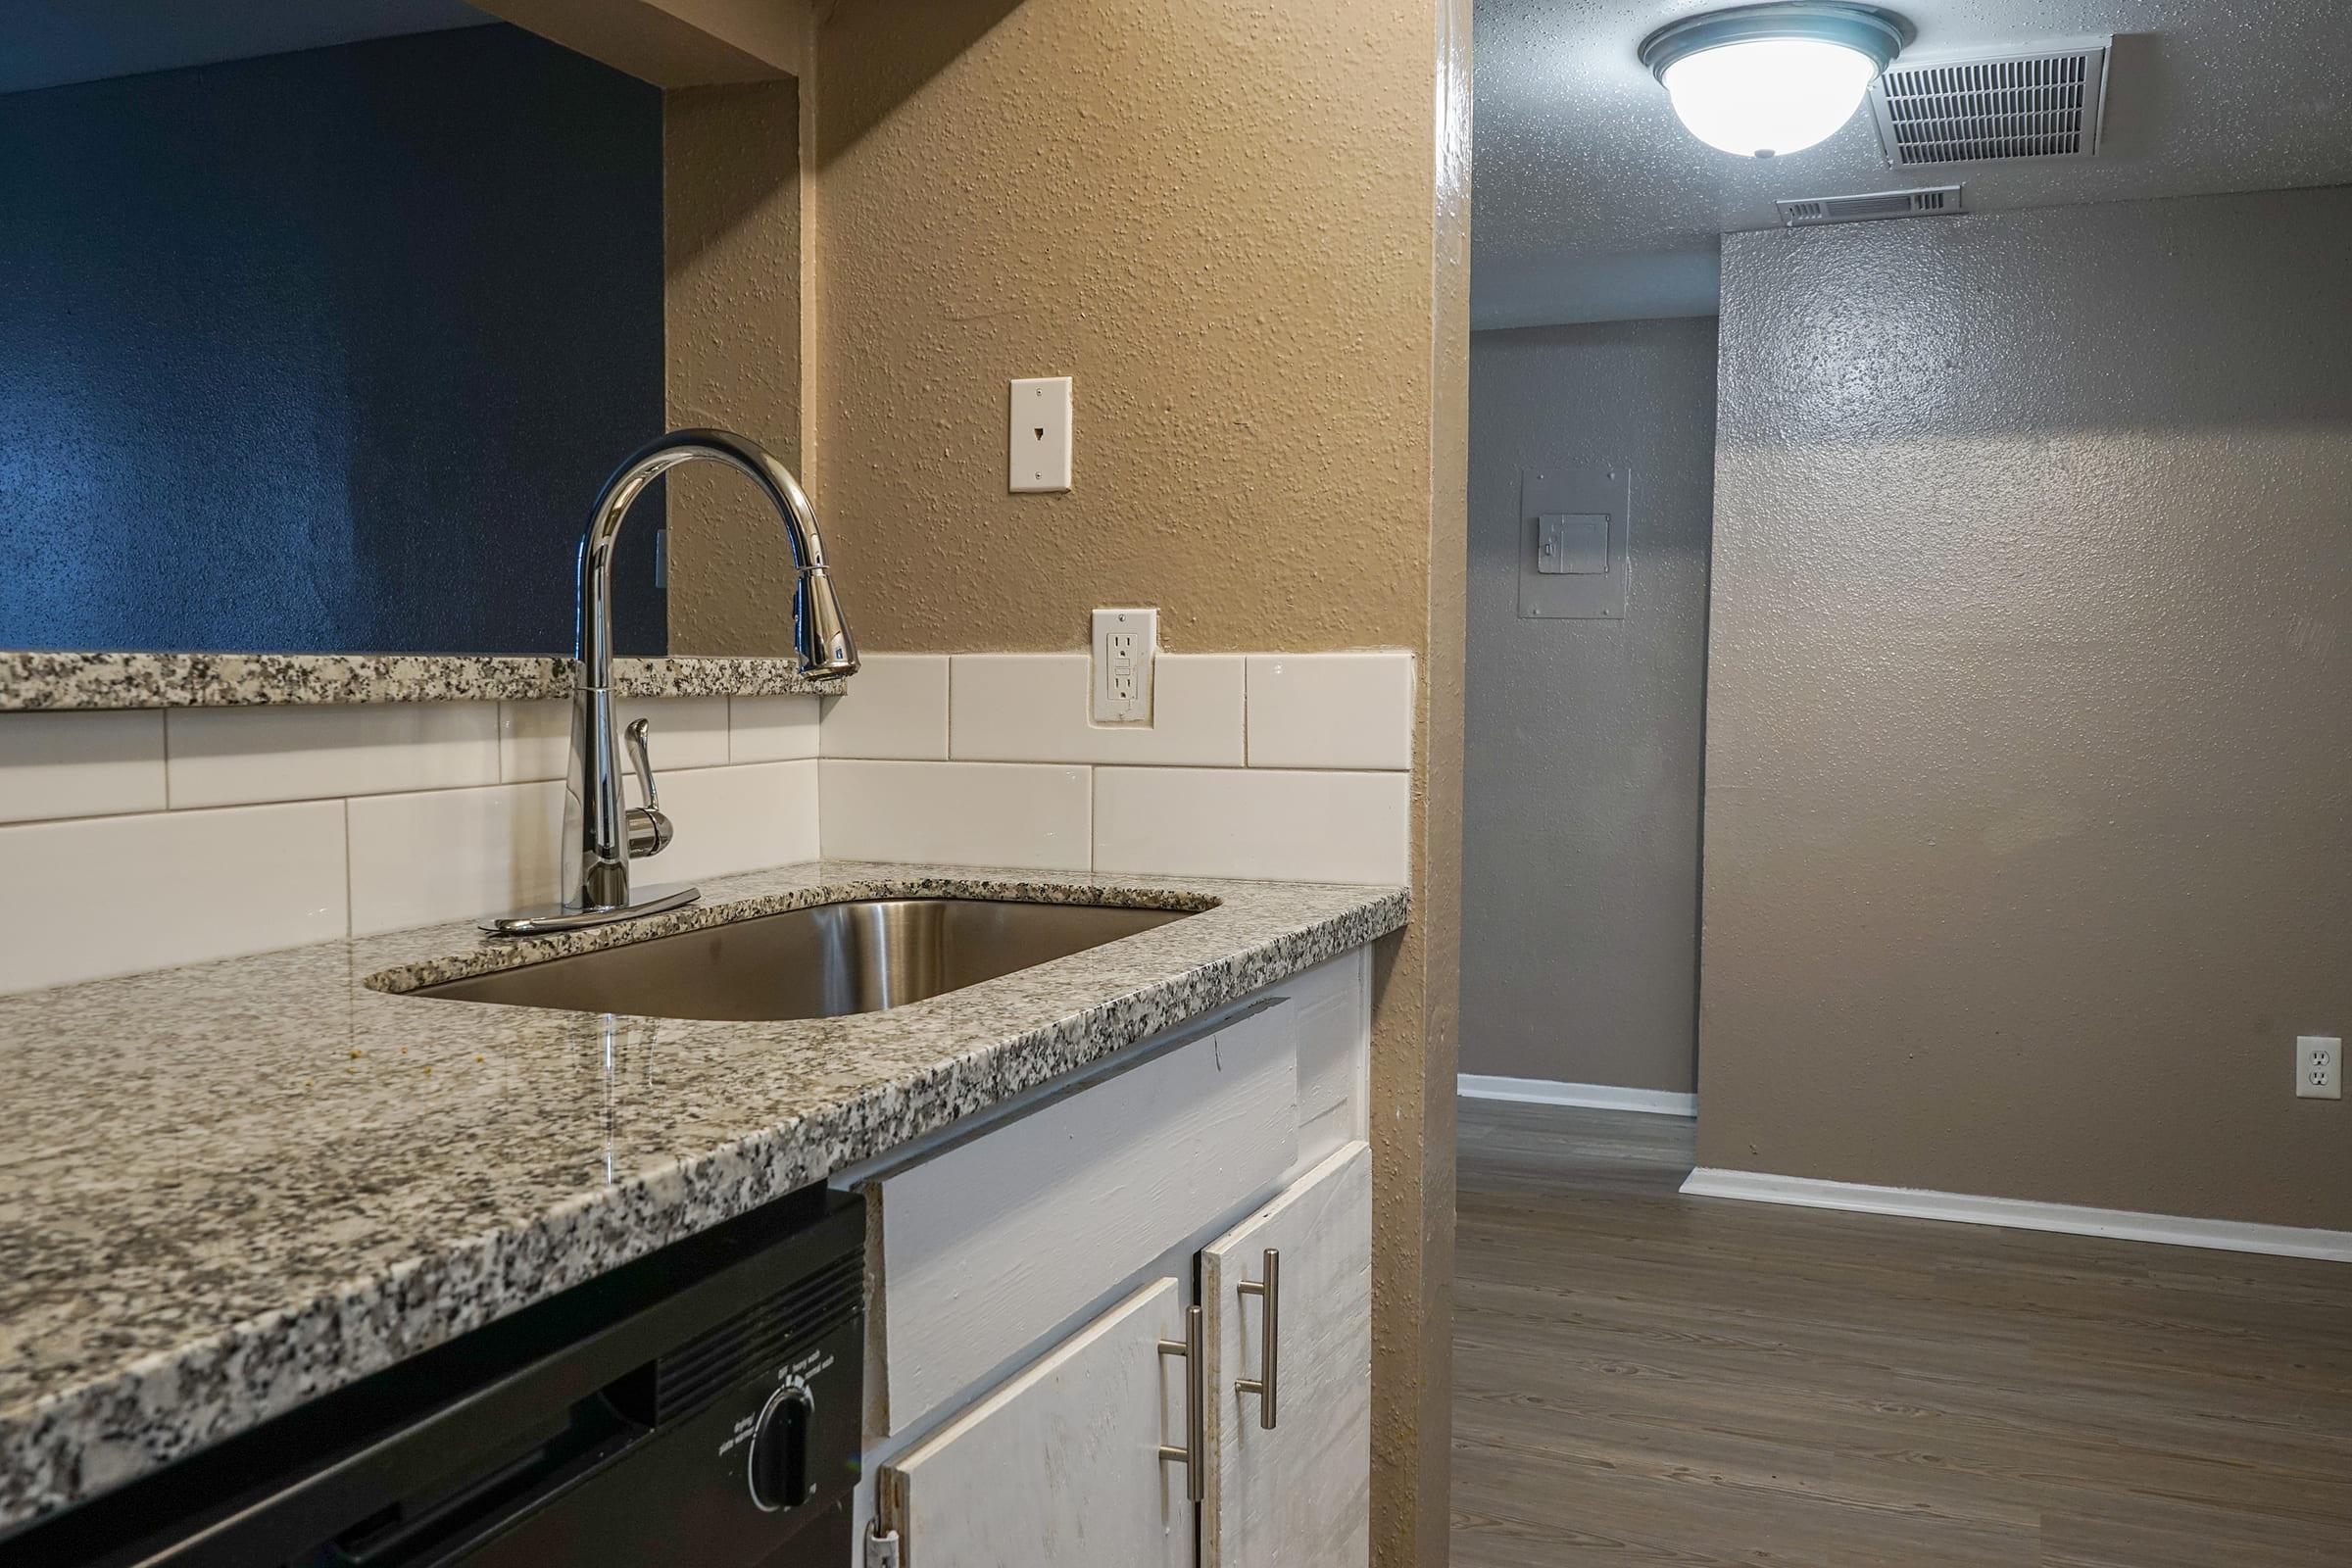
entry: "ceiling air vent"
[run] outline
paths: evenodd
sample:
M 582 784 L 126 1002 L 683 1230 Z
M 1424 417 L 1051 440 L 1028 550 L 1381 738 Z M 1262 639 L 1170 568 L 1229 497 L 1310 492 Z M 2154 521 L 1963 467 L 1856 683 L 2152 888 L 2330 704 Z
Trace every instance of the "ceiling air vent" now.
M 1872 87 L 1869 95 L 1887 164 L 1899 167 L 1929 167 L 1963 163 L 2088 157 L 2097 153 L 2105 100 L 2109 39 L 2085 44 L 2042 48 L 2024 54 L 1897 62 Z
M 1964 186 L 1952 185 L 1858 195 L 1778 201 L 1775 205 L 1786 226 L 1791 227 L 1872 220 L 1954 214 L 1964 211 Z

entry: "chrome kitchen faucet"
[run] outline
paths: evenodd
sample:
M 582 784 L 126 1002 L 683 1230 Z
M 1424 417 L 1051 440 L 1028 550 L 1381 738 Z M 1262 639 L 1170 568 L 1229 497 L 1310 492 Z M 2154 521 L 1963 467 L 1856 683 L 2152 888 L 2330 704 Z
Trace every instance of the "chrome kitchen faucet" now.
M 796 647 L 802 674 L 814 677 L 848 676 L 859 668 L 856 649 L 826 570 L 818 527 L 807 495 L 790 471 L 772 454 L 744 436 L 716 429 L 684 429 L 664 435 L 630 457 L 604 485 L 580 546 L 577 659 L 573 671 L 571 740 L 563 833 L 564 893 L 561 903 L 484 919 L 483 930 L 517 935 L 579 928 L 681 907 L 700 897 L 697 887 L 668 885 L 631 889 L 629 859 L 659 854 L 674 836 L 670 820 L 661 811 L 643 718 L 628 726 L 628 748 L 645 796 L 645 806 L 624 808 L 612 686 L 612 568 L 615 540 L 630 508 L 649 483 L 672 467 L 701 458 L 724 463 L 750 478 L 783 519 L 798 573 L 794 604 Z

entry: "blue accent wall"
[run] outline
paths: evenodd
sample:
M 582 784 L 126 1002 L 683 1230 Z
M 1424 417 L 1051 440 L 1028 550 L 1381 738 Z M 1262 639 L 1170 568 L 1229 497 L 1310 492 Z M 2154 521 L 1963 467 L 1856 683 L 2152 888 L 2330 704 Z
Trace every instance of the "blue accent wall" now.
M 623 456 L 661 431 L 664 408 L 660 91 L 506 24 L 416 35 L 0 97 L 0 647 L 63 649 L 552 653 L 572 648 L 576 544 L 598 486 Z M 666 620 L 651 576 L 659 493 L 632 514 L 615 593 L 622 651 L 661 652 Z

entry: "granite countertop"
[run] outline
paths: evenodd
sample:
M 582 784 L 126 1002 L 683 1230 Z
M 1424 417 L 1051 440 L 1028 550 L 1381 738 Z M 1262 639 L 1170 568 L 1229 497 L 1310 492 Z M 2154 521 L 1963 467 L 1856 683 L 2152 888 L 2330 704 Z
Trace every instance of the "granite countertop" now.
M 531 700 L 566 697 L 572 689 L 571 659 L 536 656 L 319 654 L 90 653 L 0 650 L 0 712 L 274 705 L 339 705 L 431 701 Z M 614 685 L 623 696 L 701 696 L 837 695 L 846 689 L 843 678 L 811 679 L 801 674 L 796 661 L 783 658 L 679 658 L 616 660 Z
M 1403 924 L 1403 889 L 817 862 L 706 882 L 704 905 L 623 927 L 491 946 L 458 923 L 0 998 L 9 1128 L 0 1146 L 0 1533 L 94 1494 L 507 1313 L 1257 990 Z M 888 1012 L 766 1023 L 660 1020 L 461 1004 L 370 988 L 420 984 L 756 913 L 859 897 L 944 894 L 1201 909 L 1201 913 L 1086 952 Z

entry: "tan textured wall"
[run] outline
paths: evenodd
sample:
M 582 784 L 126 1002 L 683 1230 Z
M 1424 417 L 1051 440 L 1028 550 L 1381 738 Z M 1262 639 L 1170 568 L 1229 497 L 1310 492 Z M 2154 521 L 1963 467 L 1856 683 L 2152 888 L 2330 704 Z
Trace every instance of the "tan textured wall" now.
M 1468 7 L 1464 0 L 1177 0 L 1144 7 L 1074 0 L 862 0 L 837 7 L 818 29 L 813 73 L 809 434 L 812 482 L 849 612 L 866 647 L 897 651 L 1044 650 L 1083 646 L 1093 606 L 1158 605 L 1164 644 L 1181 652 L 1401 646 L 1421 653 L 1425 677 L 1414 819 L 1415 922 L 1380 953 L 1373 1079 L 1376 1166 L 1376 1556 L 1386 1566 L 1443 1564 L 1446 1551 L 1464 487 L 1466 470 Z M 1075 491 L 1062 497 L 1007 495 L 1004 431 L 1008 378 L 1060 372 L 1075 376 Z
M 1451 1444 L 1451 1340 L 1455 1233 L 1455 1160 L 1463 884 L 1470 332 L 1472 49 L 1472 0 L 1435 0 L 1429 69 L 1432 87 L 1430 364 L 1426 619 L 1414 803 L 1414 921 L 1402 935 L 1409 950 L 1399 969 L 1419 968 L 1419 985 L 1409 1011 L 1385 999 L 1386 1018 L 1376 1015 L 1372 1114 L 1393 1129 L 1388 1147 L 1374 1134 L 1383 1200 L 1397 1210 L 1376 1222 L 1376 1263 L 1384 1254 L 1392 1271 L 1386 1303 L 1376 1314 L 1375 1421 L 1375 1562 L 1386 1568 L 1444 1568 L 1449 1557 Z
M 743 431 L 772 448 L 796 472 L 801 465 L 802 377 L 800 93 L 789 80 L 675 89 L 664 95 L 665 325 L 668 419 L 670 426 L 712 425 Z M 739 477 L 701 464 L 668 475 L 670 650 L 706 656 L 790 653 L 793 561 L 777 519 Z
M 841 587 L 862 642 L 892 651 L 1082 648 L 1091 606 L 1158 603 L 1163 643 L 1174 651 L 1417 646 L 1424 633 L 1428 478 L 1431 37 L 1436 0 L 1102 4 L 1074 0 L 867 0 L 838 7 L 818 36 L 816 286 L 823 297 L 810 442 Z M 1075 491 L 1064 496 L 1007 495 L 1004 431 L 1008 378 L 1075 375 Z
M 1705 1165 L 2291 1225 L 2352 1228 L 2352 1103 L 2292 1098 L 2292 1039 L 2352 1025 L 2352 314 L 2344 309 L 2352 190 L 2150 202 L 1729 237 L 1725 252 L 1707 766 L 1699 1142 Z

